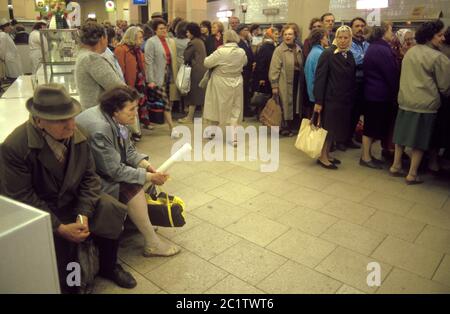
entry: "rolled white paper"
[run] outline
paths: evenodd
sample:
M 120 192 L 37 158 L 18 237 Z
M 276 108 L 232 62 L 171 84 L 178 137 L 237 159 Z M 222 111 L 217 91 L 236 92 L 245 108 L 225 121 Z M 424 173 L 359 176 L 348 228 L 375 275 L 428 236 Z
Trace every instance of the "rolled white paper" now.
M 167 160 L 157 169 L 157 172 L 166 172 L 175 162 L 180 161 L 184 158 L 185 154 L 189 153 L 192 151 L 192 147 L 190 143 L 186 143 L 176 152 Z

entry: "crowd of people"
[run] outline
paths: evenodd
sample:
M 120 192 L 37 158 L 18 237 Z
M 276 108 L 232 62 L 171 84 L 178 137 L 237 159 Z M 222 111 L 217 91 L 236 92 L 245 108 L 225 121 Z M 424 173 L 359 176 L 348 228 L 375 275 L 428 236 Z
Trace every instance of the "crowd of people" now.
M 202 116 L 209 125 L 219 127 L 230 125 L 236 128 L 244 118 L 257 115 L 264 103 L 255 104 L 252 97 L 259 93 L 276 99 L 282 110 L 283 122 L 279 131 L 282 136 L 295 136 L 304 117 L 318 123 L 329 132 L 317 163 L 327 169 L 336 170 L 341 162 L 331 154 L 336 149 L 361 148 L 355 141 L 355 135 L 362 134 L 360 166 L 381 170 L 384 162 L 392 161 L 389 171 L 392 176 L 404 177 L 407 184 L 423 183 L 417 174 L 424 155 L 428 154 L 428 168 L 438 173 L 440 152 L 449 155 L 450 88 L 449 33 L 440 20 L 423 23 L 418 29 L 400 29 L 394 33 L 392 24 L 384 22 L 369 29 L 364 18 L 358 17 L 335 29 L 333 13 L 325 13 L 322 17 L 311 19 L 309 36 L 302 43 L 297 24 L 273 25 L 263 31 L 259 25 L 244 25 L 235 17 L 230 17 L 229 30 L 220 22 L 203 21 L 199 24 L 176 18 L 169 24 L 157 13 L 147 24 L 129 25 L 119 20 L 114 28 L 109 22 L 86 21 L 80 28 L 81 45 L 75 65 L 75 75 L 80 101 L 71 97 L 61 84 L 39 85 L 26 105 L 30 113 L 30 120 L 18 127 L 2 144 L 1 190 L 4 195 L 50 212 L 55 236 L 55 247 L 63 292 L 71 289 L 65 285 L 65 265 L 76 255 L 76 245 L 91 237 L 99 249 L 100 275 L 125 288 L 133 288 L 137 284 L 132 275 L 117 264 L 118 241 L 127 215 L 144 237 L 143 256 L 169 256 L 179 253 L 179 248 L 162 240 L 155 232 L 149 218 L 143 186 L 147 183 L 163 185 L 169 176 L 156 171 L 145 154 L 138 153 L 133 143 L 142 137 L 141 127 L 151 128 L 154 103 L 160 103 L 172 138 L 179 138 L 172 115 L 174 101 L 185 105 L 186 115 L 178 123 L 192 123 L 197 108 L 202 108 Z M 181 65 L 191 65 L 191 89 L 182 96 L 174 83 Z M 29 37 L 30 46 L 37 59 L 41 58 L 36 32 L 46 24 L 38 21 Z M 382 141 L 384 161 L 373 157 L 372 146 L 377 139 Z M 409 172 L 403 173 L 405 147 L 411 148 Z M 0 39 L 8 36 L 11 27 L 2 21 Z M 231 145 L 240 145 L 235 133 Z M 214 130 L 207 136 L 214 137 Z

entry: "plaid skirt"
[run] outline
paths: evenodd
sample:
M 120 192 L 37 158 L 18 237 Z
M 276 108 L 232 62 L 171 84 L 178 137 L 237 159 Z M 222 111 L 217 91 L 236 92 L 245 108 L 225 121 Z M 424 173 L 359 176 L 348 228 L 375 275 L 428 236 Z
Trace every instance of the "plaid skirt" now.
M 163 86 L 157 86 L 153 89 L 147 88 L 147 103 L 163 102 L 165 111 L 172 111 L 172 105 L 170 99 L 170 86 L 173 80 L 172 70 L 171 65 L 167 65 L 166 67 L 164 79 Z
M 121 182 L 120 184 L 119 193 L 119 202 L 123 203 L 124 204 L 128 204 L 140 191 L 143 187 L 142 185 L 137 184 L 133 184 Z

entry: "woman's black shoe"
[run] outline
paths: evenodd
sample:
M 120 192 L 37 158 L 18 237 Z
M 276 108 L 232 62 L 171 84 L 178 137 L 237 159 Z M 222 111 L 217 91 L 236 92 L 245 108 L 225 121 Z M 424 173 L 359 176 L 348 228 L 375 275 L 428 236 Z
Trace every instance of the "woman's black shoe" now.
M 340 165 L 341 163 L 342 162 L 338 159 L 334 158 L 335 159 L 329 160 L 332 164 L 336 165 Z
M 133 276 L 128 272 L 124 270 L 120 264 L 117 264 L 112 273 L 111 274 L 102 276 L 112 281 L 122 288 L 131 289 L 135 287 L 136 287 L 137 283 Z
M 371 160 L 367 162 L 365 161 L 361 158 L 359 162 L 360 165 L 366 167 L 374 169 L 382 169 L 382 167 L 378 164 L 373 161 L 375 160 Z
M 338 168 L 335 164 L 331 163 L 330 165 L 326 165 L 319 160 L 317 160 L 317 163 L 322 167 L 326 169 L 333 170 L 337 170 Z

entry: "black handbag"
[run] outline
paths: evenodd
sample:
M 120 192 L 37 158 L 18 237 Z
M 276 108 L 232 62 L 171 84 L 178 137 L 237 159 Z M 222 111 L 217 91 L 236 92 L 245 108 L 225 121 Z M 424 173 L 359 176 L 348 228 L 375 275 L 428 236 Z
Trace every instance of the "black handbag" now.
M 164 117 L 165 105 L 165 101 L 166 97 L 164 95 L 164 90 L 160 87 L 156 86 L 156 87 L 152 89 L 150 88 L 146 88 L 147 101 L 146 105 L 148 109 L 149 117 L 149 121 L 156 124 L 164 124 L 165 120 Z
M 151 222 L 153 226 L 170 227 L 180 227 L 184 226 L 186 222 L 184 214 L 185 203 L 178 197 L 170 195 L 164 192 L 157 193 L 155 186 L 151 186 L 145 195 L 147 200 L 149 217 Z

